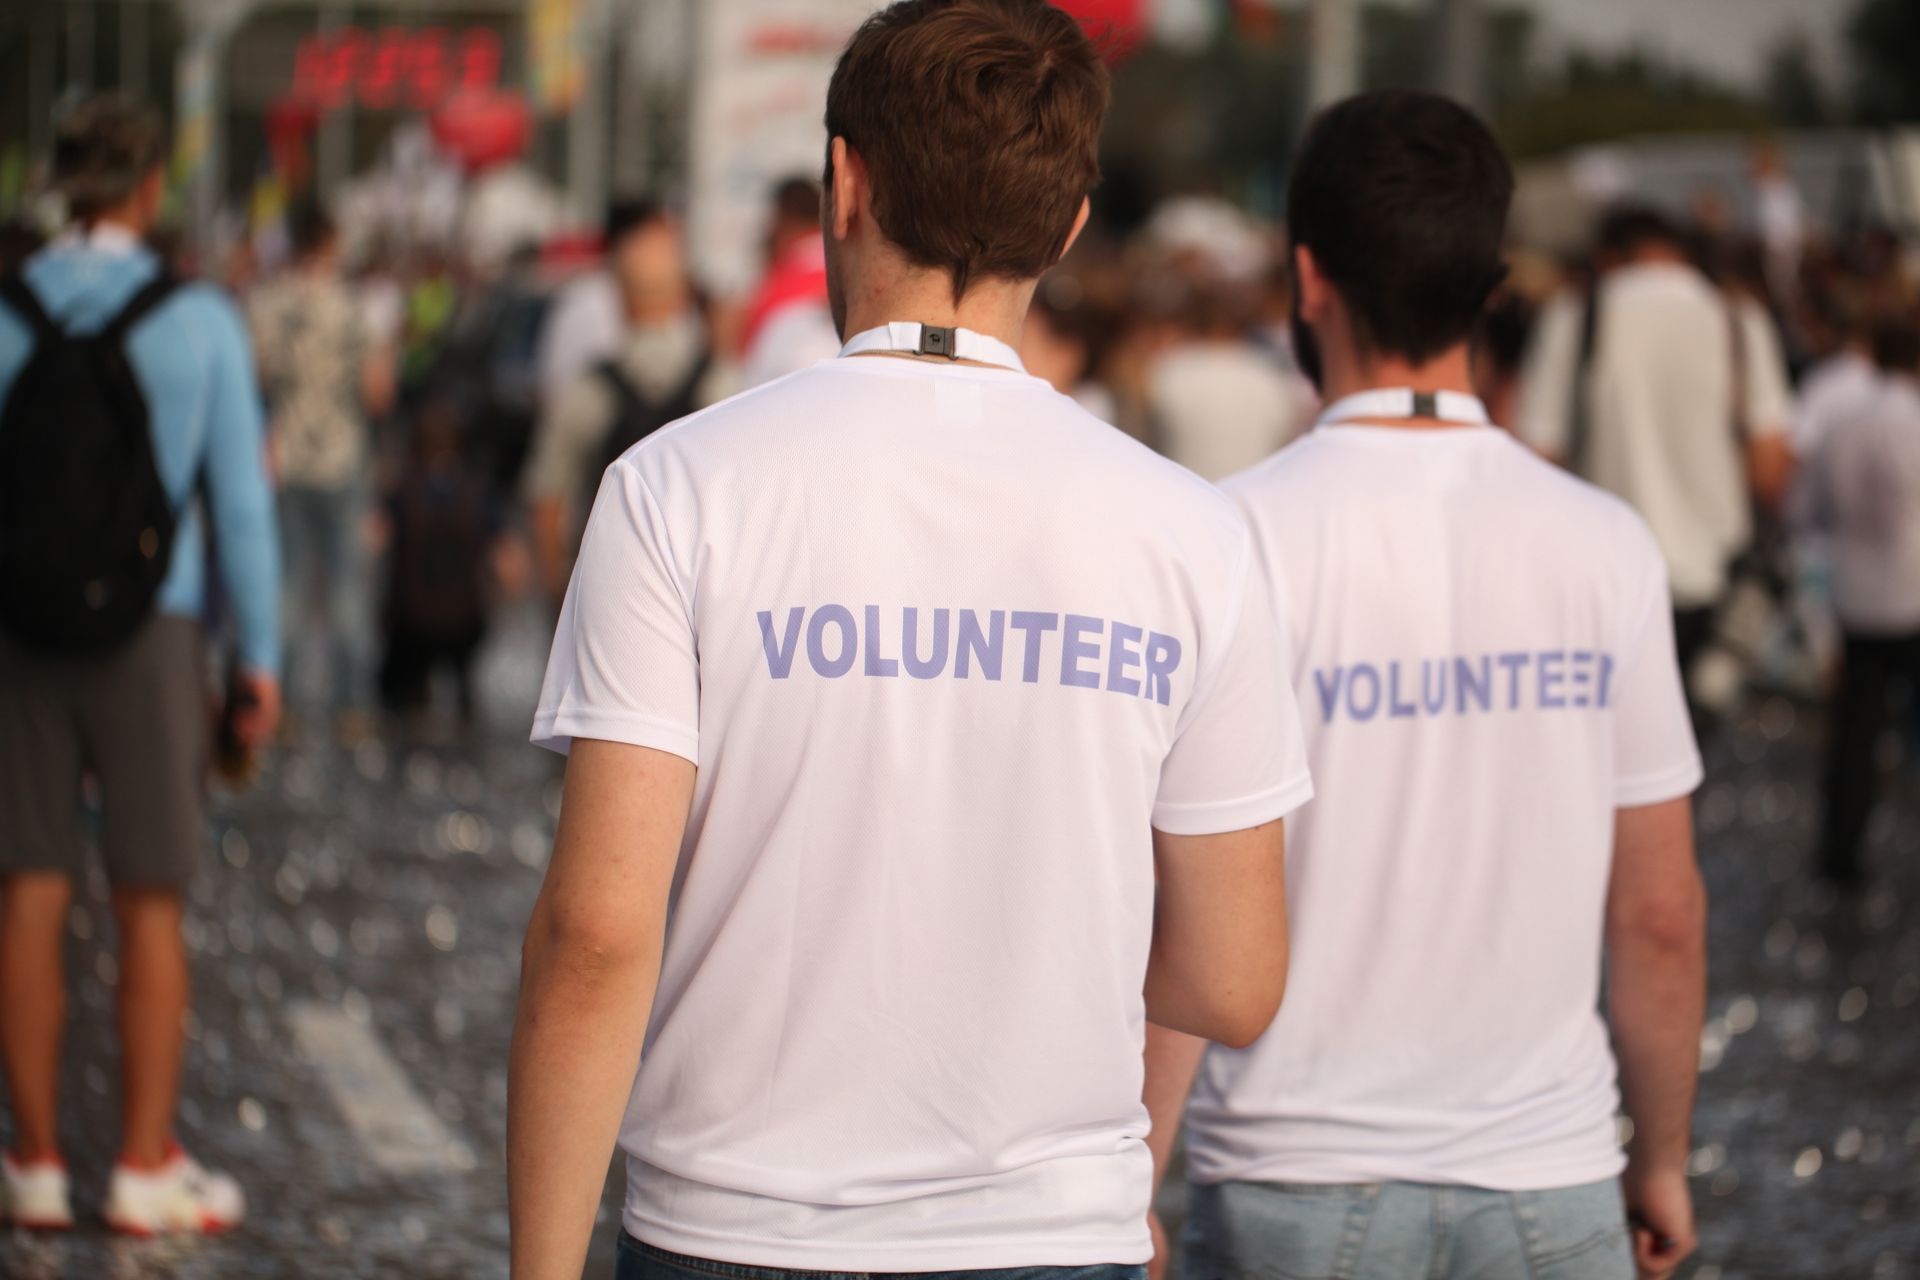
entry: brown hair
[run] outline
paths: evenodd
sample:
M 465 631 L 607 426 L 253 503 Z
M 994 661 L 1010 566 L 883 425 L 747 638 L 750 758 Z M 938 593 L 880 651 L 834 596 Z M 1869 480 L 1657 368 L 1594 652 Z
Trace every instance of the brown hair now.
M 54 188 L 66 198 L 71 217 L 86 222 L 125 203 L 166 156 L 166 135 L 159 116 L 149 108 L 118 94 L 99 94 L 80 103 L 57 124 L 50 175 Z
M 836 67 L 827 97 L 826 129 L 862 156 L 870 173 L 873 212 L 880 229 L 915 264 L 949 272 L 957 301 L 978 278 L 1038 278 L 1062 256 L 1082 201 L 1099 180 L 1098 141 L 1110 94 L 1106 69 L 1078 21 L 1044 0 L 902 0 L 870 17 L 853 38 Z

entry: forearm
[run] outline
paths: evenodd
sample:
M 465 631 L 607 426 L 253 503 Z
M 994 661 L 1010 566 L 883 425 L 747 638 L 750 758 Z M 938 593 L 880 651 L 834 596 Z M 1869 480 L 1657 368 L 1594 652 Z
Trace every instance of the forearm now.
M 1144 1099 L 1152 1123 L 1147 1142 L 1153 1158 L 1153 1186 L 1157 1192 L 1165 1177 L 1177 1140 L 1188 1096 L 1206 1050 L 1207 1041 L 1149 1023 L 1147 1028 Z
M 608 1166 L 638 1064 L 658 975 L 658 961 L 608 960 L 556 941 L 537 919 L 530 931 L 510 1057 L 508 1151 L 512 1274 L 515 1280 L 578 1279 L 584 1266 Z
M 1629 1158 L 1637 1168 L 1665 1170 L 1683 1168 L 1690 1148 L 1691 1116 L 1698 1075 L 1700 1034 L 1705 1014 L 1706 969 L 1703 913 L 1697 934 L 1657 939 L 1624 936 L 1611 941 L 1609 960 L 1609 1006 L 1624 1109 L 1634 1126 Z

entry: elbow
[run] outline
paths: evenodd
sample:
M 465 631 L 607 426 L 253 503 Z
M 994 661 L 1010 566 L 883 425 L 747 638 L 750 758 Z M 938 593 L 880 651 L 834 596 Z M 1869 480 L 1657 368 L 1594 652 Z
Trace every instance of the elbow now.
M 1250 1047 L 1266 1033 L 1282 1005 L 1287 979 L 1287 962 L 1284 950 L 1258 975 L 1243 974 L 1241 980 L 1223 989 L 1216 990 L 1202 1005 L 1195 1026 L 1182 1029 L 1230 1048 L 1241 1049 Z
M 1686 890 L 1655 901 L 1615 910 L 1610 916 L 1608 928 L 1609 944 L 1615 948 L 1625 947 L 1670 957 L 1688 957 L 1705 953 L 1707 927 L 1707 902 L 1704 887 L 1696 882 Z
M 571 983 L 595 983 L 618 980 L 639 971 L 658 958 L 645 943 L 649 931 L 628 915 L 591 908 L 561 908 L 542 903 L 535 911 L 522 945 L 522 970 L 525 975 L 541 974 Z

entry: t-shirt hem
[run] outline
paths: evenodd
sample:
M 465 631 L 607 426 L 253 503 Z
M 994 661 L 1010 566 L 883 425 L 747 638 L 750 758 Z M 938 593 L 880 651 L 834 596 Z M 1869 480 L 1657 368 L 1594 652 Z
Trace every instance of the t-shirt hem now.
M 588 708 L 571 708 L 563 711 L 543 712 L 536 715 L 530 740 L 536 745 L 563 755 L 569 754 L 572 742 L 577 739 L 605 740 L 658 750 L 681 757 L 698 765 L 697 732 L 682 725 L 628 712 L 613 712 Z
M 1158 803 L 1153 810 L 1152 827 L 1168 835 L 1209 835 L 1247 829 L 1284 817 L 1312 799 L 1314 790 L 1310 773 L 1303 771 L 1279 786 L 1253 796 L 1224 802 L 1197 804 Z
M 1691 760 L 1664 770 L 1617 779 L 1614 785 L 1614 802 L 1616 807 L 1635 807 L 1663 802 L 1692 794 L 1704 781 L 1704 770 L 1700 759 L 1696 756 Z
M 1151 1261 L 1152 1246 L 1143 1226 L 1140 1234 L 1124 1239 L 1106 1237 L 1075 1239 L 1051 1235 L 1043 1239 L 855 1243 L 757 1239 L 733 1233 L 711 1234 L 681 1225 L 671 1226 L 642 1219 L 629 1210 L 622 1215 L 625 1231 L 636 1239 L 655 1248 L 699 1259 L 745 1266 L 860 1273 L 902 1273 L 1012 1269 L 1045 1266 L 1139 1265 Z

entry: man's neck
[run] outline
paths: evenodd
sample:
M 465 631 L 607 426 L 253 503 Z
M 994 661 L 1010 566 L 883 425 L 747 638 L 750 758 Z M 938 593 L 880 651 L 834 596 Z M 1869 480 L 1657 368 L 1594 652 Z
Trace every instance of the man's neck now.
M 852 289 L 847 301 L 845 338 L 894 322 L 969 329 L 1017 348 L 1036 281 L 984 280 L 973 285 L 956 305 L 948 277 L 943 272 L 913 271 Z
M 1432 393 L 1453 393 L 1471 397 L 1478 396 L 1472 380 L 1469 347 L 1464 343 L 1429 361 L 1419 364 L 1394 356 L 1362 357 L 1354 352 L 1327 352 L 1322 391 L 1327 404 L 1370 391 L 1400 389 Z M 1422 429 L 1455 427 L 1462 424 L 1435 418 L 1407 418 L 1381 424 L 1389 426 Z

